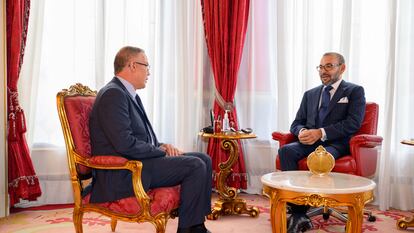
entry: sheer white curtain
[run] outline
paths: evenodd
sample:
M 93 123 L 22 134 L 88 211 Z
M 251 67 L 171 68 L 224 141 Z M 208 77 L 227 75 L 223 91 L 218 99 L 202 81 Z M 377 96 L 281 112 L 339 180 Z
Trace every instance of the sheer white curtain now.
M 32 6 L 28 43 L 28 52 L 25 58 L 24 69 L 20 84 L 23 93 L 22 103 L 27 113 L 30 130 L 29 139 L 34 165 L 41 180 L 43 194 L 37 203 L 32 203 L 28 205 L 63 203 L 71 202 L 71 188 L 68 175 L 63 137 L 58 119 L 56 108 L 56 95 L 61 89 L 78 82 L 98 90 L 113 77 L 113 60 L 116 52 L 125 45 L 139 46 L 145 50 L 151 66 L 149 81 L 146 90 L 139 91 L 149 116 L 160 141 L 171 143 L 186 151 L 192 151 L 196 149 L 197 132 L 208 121 L 204 117 L 211 102 L 209 81 L 203 81 L 206 60 L 200 3 L 196 1 L 171 1 L 135 0 L 113 1 L 92 0 L 88 1 L 45 0 L 31 2 Z
M 278 145 L 271 141 L 271 131 L 287 131 L 293 120 L 304 92 L 321 83 L 315 68 L 324 52 L 335 51 L 342 53 L 346 57 L 347 69 L 343 78 L 348 81 L 364 86 L 367 101 L 377 102 L 380 106 L 380 114 L 378 134 L 385 138 L 380 156 L 380 161 L 375 179 L 378 185 L 376 193 L 376 201 L 383 210 L 392 207 L 403 209 L 414 209 L 414 169 L 414 148 L 400 144 L 401 139 L 414 138 L 414 128 L 412 119 L 414 108 L 413 82 L 414 30 L 414 3 L 409 0 L 371 0 L 359 1 L 351 0 L 333 1 L 329 0 L 313 1 L 284 0 L 278 1 L 252 1 L 246 43 L 241 66 L 236 99 L 241 127 L 252 127 L 258 135 L 258 139 L 245 142 L 246 152 L 246 165 L 248 170 L 251 192 L 260 192 L 260 176 L 274 168 L 274 158 Z
M 261 194 L 262 186 L 260 179 L 262 175 L 275 171 L 275 160 L 277 152 L 277 143 L 271 139 L 271 134 L 272 130 L 278 129 L 280 125 L 288 125 L 288 116 L 277 113 L 288 105 L 283 102 L 279 102 L 279 88 L 280 82 L 284 82 L 286 79 L 278 77 L 276 59 L 278 55 L 276 43 L 277 39 L 277 29 L 275 26 L 276 19 L 275 8 L 276 1 L 251 1 L 248 26 L 242 59 L 239 71 L 239 75 L 235 99 L 238 115 L 240 128 L 244 128 L 248 127 L 252 128 L 257 136 L 257 139 L 242 140 L 244 147 L 245 162 L 248 179 L 248 184 L 246 192 L 251 193 Z M 284 119 L 285 123 L 281 123 Z
M 152 74 L 153 79 L 151 91 L 143 90 L 147 104 L 147 110 L 150 114 L 155 129 L 163 142 L 172 143 L 186 151 L 194 151 L 199 146 L 197 142 L 199 130 L 210 123 L 208 112 L 212 104 L 212 81 L 209 62 L 205 45 L 204 33 L 200 1 L 161 1 L 157 15 L 156 34 L 154 48 L 154 70 Z
M 414 2 L 407 0 L 400 0 L 387 2 L 387 20 L 385 37 L 387 38 L 386 51 L 386 71 L 384 75 L 384 82 L 387 87 L 386 93 L 377 93 L 385 96 L 384 106 L 385 106 L 383 130 L 385 136 L 379 177 L 380 208 L 385 209 L 391 206 L 397 208 L 406 210 L 414 208 L 414 169 L 414 148 L 412 147 L 400 144 L 401 139 L 414 139 L 414 125 L 413 121 L 414 107 L 414 83 L 413 79 L 414 71 Z

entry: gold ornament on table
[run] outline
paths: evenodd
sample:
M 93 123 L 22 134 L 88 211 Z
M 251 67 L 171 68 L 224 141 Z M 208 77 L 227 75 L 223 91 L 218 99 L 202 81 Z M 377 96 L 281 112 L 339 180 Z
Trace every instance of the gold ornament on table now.
M 332 171 L 332 170 L 335 165 L 335 160 L 333 156 L 328 151 L 327 153 L 326 149 L 322 146 L 321 145 L 317 147 L 315 151 L 309 154 L 307 158 L 307 165 L 309 169 L 313 174 L 321 176 L 325 175 Z

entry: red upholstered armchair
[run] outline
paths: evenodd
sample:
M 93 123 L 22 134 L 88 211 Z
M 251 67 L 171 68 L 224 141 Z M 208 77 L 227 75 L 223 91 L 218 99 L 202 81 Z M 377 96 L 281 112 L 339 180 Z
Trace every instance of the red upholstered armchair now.
M 375 103 L 369 102 L 366 105 L 366 109 L 364 119 L 361 127 L 357 133 L 350 139 L 350 154 L 342 157 L 336 160 L 332 172 L 346 173 L 370 178 L 375 175 L 377 163 L 378 148 L 382 143 L 382 137 L 376 135 L 377 130 L 379 106 Z M 333 209 L 321 208 L 311 210 L 307 215 L 312 216 L 323 213 L 324 220 L 328 218 L 330 214 L 334 214 L 338 218 L 344 221 L 347 221 L 346 217 L 339 212 Z M 273 139 L 279 141 L 279 147 L 283 147 L 284 145 L 297 140 L 297 137 L 291 133 L 273 132 L 272 135 Z M 307 166 L 307 159 L 305 158 L 299 161 L 299 170 L 309 170 Z M 366 211 L 363 213 L 368 214 L 368 221 L 375 221 L 375 217 L 371 215 L 371 211 Z M 281 170 L 279 158 L 277 155 L 276 162 L 276 169 Z
M 361 127 L 357 133 L 350 139 L 350 155 L 343 156 L 335 161 L 335 167 L 333 168 L 333 172 L 347 173 L 365 177 L 371 177 L 376 173 L 378 145 L 379 147 L 382 143 L 382 137 L 376 135 L 377 131 L 378 117 L 379 106 L 375 103 L 369 102 L 366 105 L 366 110 L 364 119 Z M 271 137 L 275 140 L 279 141 L 279 147 L 282 147 L 287 144 L 297 140 L 296 136 L 291 133 L 273 132 Z M 308 170 L 306 157 L 299 161 L 299 170 Z M 278 155 L 276 161 L 276 168 L 280 170 L 280 163 Z
M 158 188 L 145 192 L 142 185 L 141 180 L 142 163 L 138 161 L 129 161 L 122 157 L 116 155 L 96 156 L 91 157 L 91 148 L 89 134 L 89 115 L 96 97 L 96 91 L 92 91 L 87 87 L 81 84 L 77 84 L 63 90 L 57 94 L 57 104 L 58 112 L 64 135 L 73 190 L 74 200 L 73 222 L 77 233 L 83 233 L 82 224 L 83 213 L 92 211 L 100 213 L 111 218 L 111 230 L 115 231 L 117 219 L 132 222 L 151 222 L 155 227 L 157 233 L 164 233 L 168 218 L 176 216 L 179 202 L 179 186 Z M 105 203 L 89 203 L 90 194 L 82 198 L 81 194 L 84 188 L 84 182 L 91 178 L 91 168 L 100 169 L 125 169 L 131 171 L 135 196 L 122 199 L 117 201 Z

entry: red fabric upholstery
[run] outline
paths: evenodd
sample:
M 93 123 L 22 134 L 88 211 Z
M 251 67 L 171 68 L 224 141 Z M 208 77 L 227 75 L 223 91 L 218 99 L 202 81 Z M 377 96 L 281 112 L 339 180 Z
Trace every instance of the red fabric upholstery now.
M 108 166 L 121 165 L 125 165 L 128 161 L 126 158 L 118 156 L 95 156 L 87 160 L 93 165 L 101 165 Z
M 377 130 L 379 106 L 375 103 L 367 103 L 365 115 L 362 125 L 358 132 L 350 139 L 350 155 L 343 156 L 335 161 L 335 167 L 333 168 L 333 172 L 347 173 L 367 177 L 373 176 L 375 174 L 377 163 L 377 146 L 380 146 L 382 142 L 382 137 L 376 135 Z M 285 145 L 298 139 L 292 134 L 288 132 L 285 133 L 281 132 L 272 132 L 272 139 L 279 141 L 279 147 L 283 147 Z M 308 170 L 306 157 L 299 161 L 299 170 Z M 280 163 L 278 155 L 276 161 L 276 168 L 280 170 Z
M 65 107 L 67 118 L 74 143 L 76 152 L 77 152 L 82 156 L 91 157 L 91 150 L 89 132 L 89 115 L 96 97 L 74 96 L 64 100 Z M 82 165 L 78 165 L 77 169 L 79 173 L 83 175 L 91 173 L 91 169 Z
M 180 196 L 180 186 L 175 186 L 173 187 L 167 187 L 159 188 L 151 190 L 147 193 L 151 200 L 150 209 L 150 213 L 154 216 L 162 212 L 169 212 L 173 210 L 178 208 Z M 140 213 L 141 207 L 137 201 L 136 197 L 127 197 L 129 198 L 124 198 L 117 201 L 97 204 L 102 207 L 106 208 L 114 212 L 124 214 L 129 214 L 131 215 Z M 87 196 L 83 198 L 83 204 L 89 204 L 90 198 L 90 193 Z

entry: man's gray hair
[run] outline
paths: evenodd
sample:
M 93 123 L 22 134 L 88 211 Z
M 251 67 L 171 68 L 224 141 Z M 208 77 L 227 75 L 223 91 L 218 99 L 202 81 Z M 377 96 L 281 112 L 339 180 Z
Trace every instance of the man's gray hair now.
M 144 50 L 140 48 L 131 46 L 126 46 L 122 48 L 117 52 L 117 53 L 114 60 L 114 74 L 116 75 L 123 70 L 124 66 L 125 67 L 132 57 L 140 53 L 144 53 Z
M 343 56 L 343 55 L 340 54 L 335 52 L 328 52 L 323 55 L 324 56 L 335 56 L 338 60 L 340 64 L 345 64 L 345 60 Z

